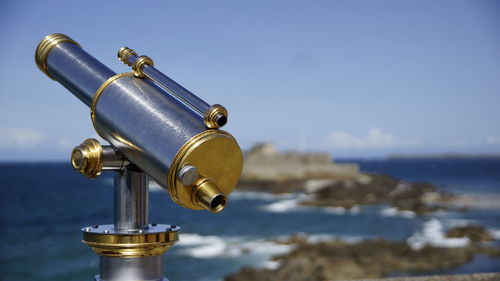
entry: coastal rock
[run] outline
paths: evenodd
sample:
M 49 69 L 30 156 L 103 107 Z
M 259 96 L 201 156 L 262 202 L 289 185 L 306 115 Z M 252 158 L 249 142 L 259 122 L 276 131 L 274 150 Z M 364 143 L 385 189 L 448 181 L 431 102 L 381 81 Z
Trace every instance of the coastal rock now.
M 244 154 L 244 166 L 242 174 L 242 179 L 247 180 L 272 181 L 277 181 L 304 180 L 314 178 L 355 179 L 360 176 L 359 167 L 357 164 L 344 164 L 334 163 L 330 155 L 326 153 L 304 153 L 289 151 L 291 152 L 278 152 L 274 145 L 270 143 L 262 143 L 254 146 Z
M 334 163 L 329 155 L 324 153 L 308 153 L 288 152 L 280 153 L 271 143 L 264 143 L 255 146 L 245 153 L 245 163 L 242 176 L 238 186 L 238 190 L 246 190 L 268 192 L 276 194 L 287 193 L 304 193 L 312 195 L 306 200 L 299 203 L 303 205 L 323 207 L 339 207 L 350 209 L 355 206 L 368 205 L 378 205 L 385 204 L 393 207 L 397 211 L 410 211 L 418 215 L 446 209 L 443 203 L 453 200 L 454 195 L 443 192 L 438 192 L 434 186 L 428 183 L 420 182 L 410 183 L 402 181 L 387 175 L 361 173 L 357 164 Z
M 446 236 L 452 238 L 456 238 L 465 237 L 469 238 L 470 241 L 475 242 L 484 242 L 493 241 L 494 237 L 489 233 L 487 229 L 479 225 L 466 225 L 468 226 L 456 227 L 451 229 L 447 232 Z
M 459 266 L 470 261 L 476 253 L 493 254 L 478 247 L 450 248 L 442 248 L 427 246 L 419 250 L 413 250 L 406 242 L 390 241 L 379 239 L 366 240 L 358 243 L 349 243 L 339 240 L 335 240 L 310 244 L 304 239 L 299 236 L 283 243 L 294 243 L 298 245 L 291 253 L 273 258 L 281 265 L 276 269 L 266 269 L 244 268 L 240 271 L 226 277 L 225 281 L 248 281 L 252 280 L 271 281 L 285 280 L 290 281 L 308 280 L 312 281 L 319 280 L 343 280 L 367 278 L 378 278 L 386 276 L 393 272 L 402 272 L 423 273 L 446 269 Z

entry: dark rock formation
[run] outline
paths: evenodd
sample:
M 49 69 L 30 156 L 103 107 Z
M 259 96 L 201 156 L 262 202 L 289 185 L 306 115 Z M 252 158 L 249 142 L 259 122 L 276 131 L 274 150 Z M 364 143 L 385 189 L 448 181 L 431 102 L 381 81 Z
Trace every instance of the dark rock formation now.
M 445 209 L 442 203 L 453 199 L 453 195 L 442 192 L 437 192 L 433 185 L 420 182 L 408 183 L 386 175 L 360 173 L 357 164 L 334 163 L 328 154 L 320 153 L 304 153 L 292 152 L 280 153 L 270 143 L 257 145 L 245 153 L 245 164 L 241 180 L 238 185 L 238 190 L 247 190 L 268 192 L 277 194 L 282 193 L 307 193 L 312 195 L 312 199 L 302 202 L 303 205 L 326 207 L 343 207 L 349 209 L 356 205 L 364 205 L 387 204 L 401 211 L 414 211 L 417 215 Z
M 412 211 L 418 214 L 422 214 L 445 209 L 439 203 L 443 201 L 449 200 L 454 196 L 448 193 L 438 193 L 433 185 L 421 182 L 409 183 L 401 181 L 386 175 L 371 174 L 369 181 L 364 182 L 336 181 L 329 185 L 326 185 L 314 193 L 314 199 L 302 203 L 306 205 L 323 206 L 329 206 L 349 208 L 355 205 L 365 205 L 388 204 L 402 211 Z M 427 194 L 434 194 L 434 202 L 427 202 Z
M 494 240 L 493 236 L 489 233 L 487 229 L 479 225 L 467 225 L 469 226 L 457 227 L 452 229 L 447 232 L 446 236 L 452 238 L 467 237 L 473 242 L 485 242 L 492 241 Z
M 498 255 L 500 251 L 496 249 L 478 247 L 477 245 L 461 248 L 440 248 L 428 246 L 415 251 L 404 242 L 395 242 L 379 239 L 367 240 L 354 244 L 338 240 L 309 244 L 301 237 L 292 237 L 287 243 L 297 244 L 296 249 L 287 254 L 275 257 L 274 260 L 280 262 L 280 267 L 274 270 L 266 269 L 243 268 L 240 272 L 227 276 L 225 281 L 248 281 L 252 280 L 271 281 L 288 280 L 286 281 L 345 280 L 360 278 L 375 278 L 384 277 L 393 272 L 429 273 L 434 271 L 456 267 L 464 264 L 470 261 L 476 253 Z

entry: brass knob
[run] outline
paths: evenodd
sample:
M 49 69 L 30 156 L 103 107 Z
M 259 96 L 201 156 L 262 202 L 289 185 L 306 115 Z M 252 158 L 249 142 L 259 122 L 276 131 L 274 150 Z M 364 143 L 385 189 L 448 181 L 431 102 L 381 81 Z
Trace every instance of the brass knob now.
M 83 143 L 73 149 L 71 157 L 71 163 L 73 168 L 88 178 L 94 178 L 100 175 L 103 167 L 103 159 L 102 155 L 103 149 L 99 142 L 95 139 L 86 139 Z

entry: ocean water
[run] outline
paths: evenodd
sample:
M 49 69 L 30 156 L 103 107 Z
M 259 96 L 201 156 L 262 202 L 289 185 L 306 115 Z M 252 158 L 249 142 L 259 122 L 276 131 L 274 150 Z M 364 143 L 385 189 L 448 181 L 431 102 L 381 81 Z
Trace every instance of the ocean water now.
M 340 208 L 310 208 L 297 206 L 303 195 L 294 194 L 275 196 L 263 193 L 247 192 L 234 192 L 225 211 L 219 214 L 183 209 L 172 202 L 167 193 L 154 184 L 150 188 L 150 222 L 180 225 L 182 229 L 180 241 L 165 254 L 165 274 L 171 281 L 222 280 L 224 276 L 244 266 L 275 267 L 275 263 L 269 261 L 270 256 L 288 252 L 291 247 L 274 244 L 269 240 L 282 238 L 299 233 L 306 235 L 311 242 L 337 237 L 352 241 L 376 237 L 407 241 L 413 247 L 417 248 L 427 244 L 453 247 L 467 244 L 463 239 L 446 239 L 443 234 L 450 227 L 472 223 L 482 224 L 500 239 L 500 209 L 480 206 L 464 212 L 445 212 L 419 217 L 409 212 L 398 212 L 385 206 L 360 207 L 347 210 Z M 85 179 L 70 168 L 69 163 L 0 163 L 0 228 L 0 280 L 93 280 L 93 275 L 98 273 L 98 257 L 86 246 L 81 243 L 81 228 L 88 225 L 113 223 L 113 197 L 112 174 L 105 174 L 94 180 Z M 363 171 L 389 174 L 408 181 L 428 181 L 447 191 L 485 196 L 500 196 L 500 159 L 395 160 L 364 160 L 359 162 Z M 500 259 L 478 256 L 468 264 L 438 273 L 466 273 L 500 271 Z

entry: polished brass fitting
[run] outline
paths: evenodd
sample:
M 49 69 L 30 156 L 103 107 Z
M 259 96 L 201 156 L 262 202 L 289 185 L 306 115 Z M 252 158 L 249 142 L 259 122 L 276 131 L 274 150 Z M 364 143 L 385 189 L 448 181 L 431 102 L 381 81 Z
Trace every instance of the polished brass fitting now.
M 145 77 L 145 73 L 144 75 L 143 70 L 144 65 L 147 65 L 154 66 L 154 63 L 152 59 L 146 56 L 142 55 L 133 63 L 132 67 L 133 73 L 135 77 L 141 78 Z
M 73 168 L 88 178 L 94 178 L 100 175 L 102 170 L 103 165 L 102 152 L 102 147 L 99 142 L 95 139 L 86 139 L 83 143 L 73 149 L 71 156 L 71 163 Z
M 59 44 L 65 42 L 73 44 L 80 47 L 80 45 L 69 37 L 63 34 L 56 33 L 45 36 L 38 45 L 36 49 L 35 56 L 35 61 L 39 69 L 47 75 L 50 79 L 56 80 L 50 74 L 46 63 L 48 55 L 53 48 Z
M 204 122 L 207 128 L 212 129 L 216 129 L 221 127 L 227 123 L 228 113 L 227 109 L 221 105 L 219 104 L 213 104 L 204 114 Z
M 118 58 L 125 64 L 129 66 L 132 66 L 132 63 L 130 63 L 129 58 L 132 54 L 133 55 L 137 56 L 137 53 L 133 50 L 127 47 L 123 47 L 119 49 L 118 54 Z
M 133 232 L 116 232 L 113 225 L 97 225 L 83 228 L 83 242 L 93 250 L 97 255 L 106 256 L 128 258 L 151 256 L 161 255 L 167 251 L 174 243 L 178 241 L 178 233 L 181 227 L 169 225 L 150 224 L 147 228 Z
M 217 187 L 213 180 L 206 178 L 200 180 L 195 184 L 194 189 L 192 193 L 192 201 L 203 207 L 211 212 L 216 213 L 221 211 L 225 208 L 227 201 L 226 195 Z
M 230 194 L 236 185 L 241 173 L 243 164 L 243 157 L 239 146 L 236 141 L 231 135 L 224 131 L 211 129 L 203 132 L 195 136 L 187 142 L 184 145 L 178 152 L 171 165 L 168 176 L 168 190 L 173 201 L 183 207 L 198 210 L 206 209 L 212 212 L 219 212 L 223 210 L 227 204 L 227 200 L 226 196 Z M 186 166 L 196 167 L 199 176 L 197 180 L 192 183 L 182 181 L 183 177 L 179 177 Z

